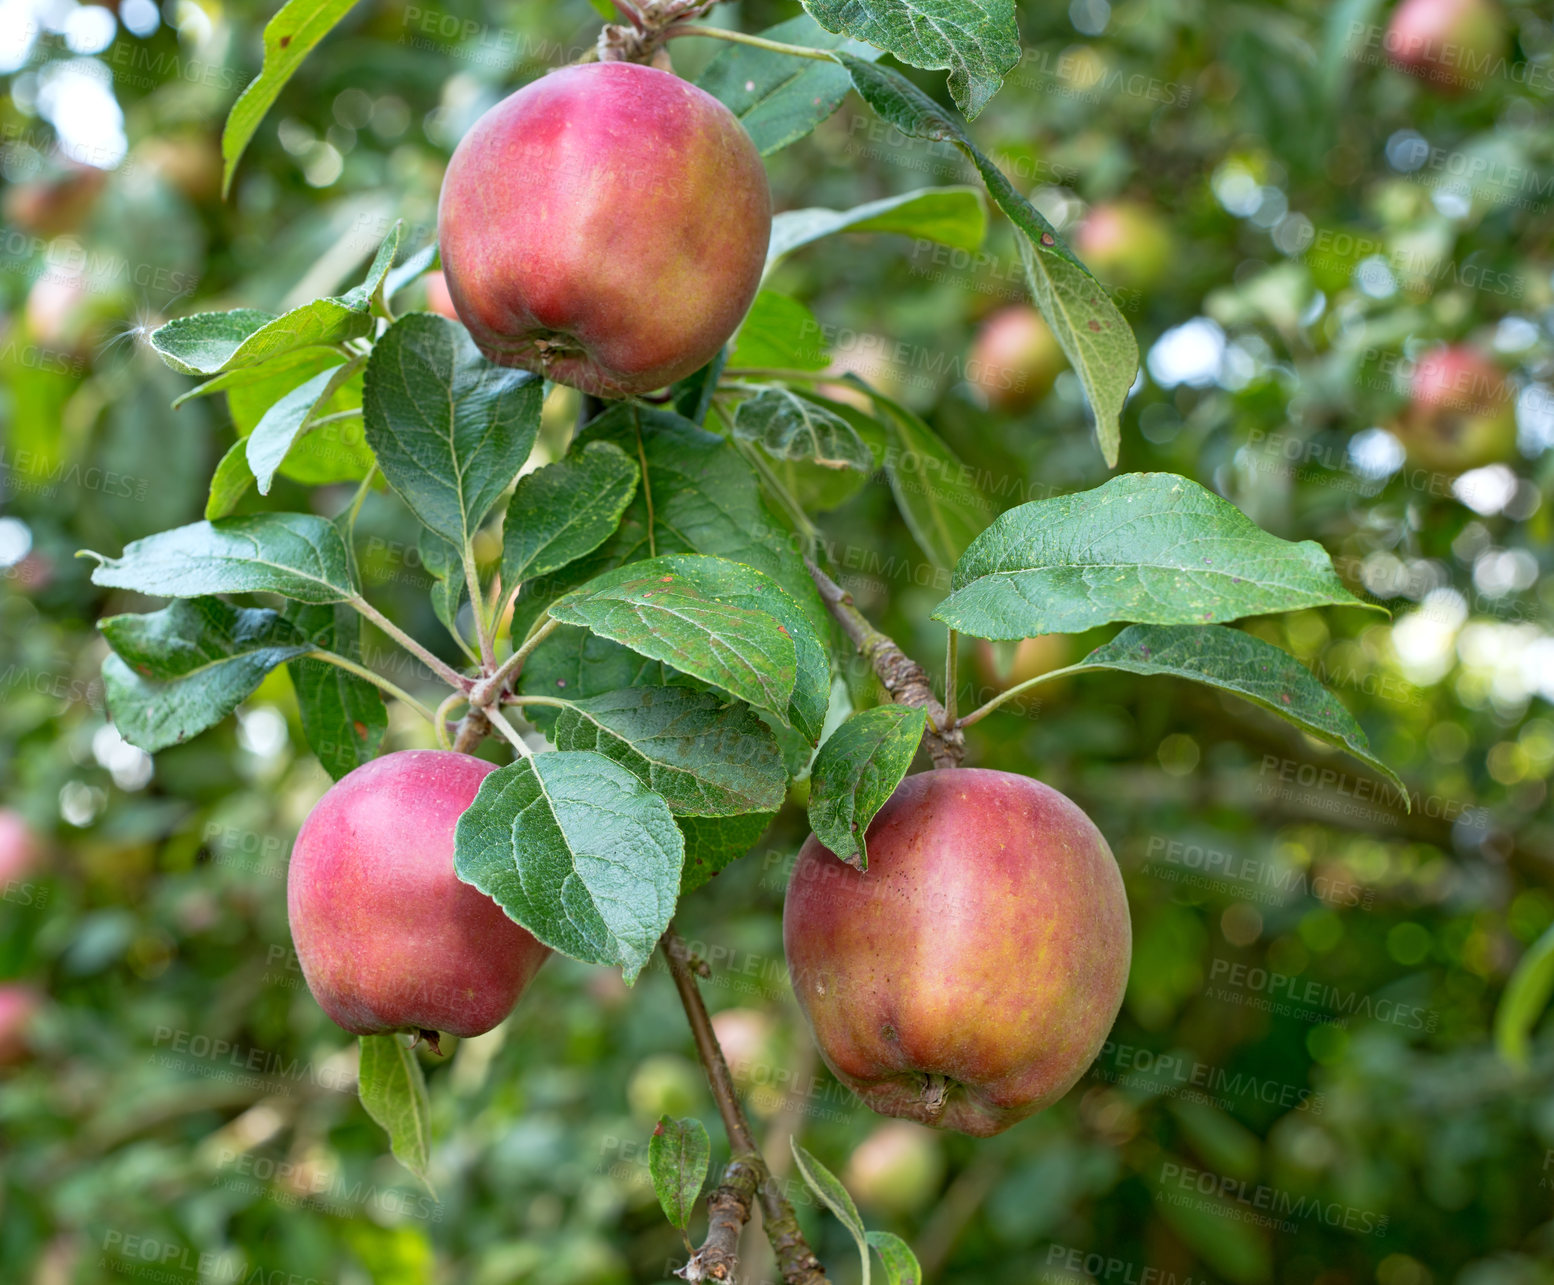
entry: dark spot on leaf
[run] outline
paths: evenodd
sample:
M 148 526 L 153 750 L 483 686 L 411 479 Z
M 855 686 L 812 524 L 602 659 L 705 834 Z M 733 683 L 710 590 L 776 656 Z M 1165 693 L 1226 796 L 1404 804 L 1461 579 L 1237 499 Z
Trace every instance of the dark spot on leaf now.
M 290 35 L 284 35 L 280 37 L 278 44 L 280 48 L 287 48 L 291 42 L 292 36 Z
M 358 738 L 365 739 L 367 735 L 367 728 L 363 722 L 358 720 L 353 722 L 354 731 Z
M 1043 246 L 1052 247 L 1055 243 L 1055 237 L 1050 233 L 1045 232 L 1041 234 L 1040 241 Z
M 664 1132 L 663 1123 L 660 1121 L 655 1127 L 653 1131 L 653 1136 L 662 1136 Z
M 565 688 L 566 684 L 566 679 L 559 679 L 555 681 L 558 688 Z
M 149 677 L 151 676 L 151 669 L 146 664 L 138 664 L 135 668 L 142 676 Z
M 1281 699 L 1284 704 L 1288 705 L 1292 703 L 1292 699 L 1289 693 L 1281 693 Z

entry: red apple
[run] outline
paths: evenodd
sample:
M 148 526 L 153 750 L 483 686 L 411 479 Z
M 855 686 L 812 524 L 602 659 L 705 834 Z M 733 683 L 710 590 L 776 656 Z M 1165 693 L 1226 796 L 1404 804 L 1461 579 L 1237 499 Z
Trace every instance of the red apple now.
M 1497 365 L 1470 346 L 1454 345 L 1430 351 L 1418 360 L 1410 381 L 1410 400 L 1396 424 L 1396 431 L 1411 456 L 1425 468 L 1452 474 L 1510 459 L 1515 452 L 1517 435 L 1514 391 Z
M 1154 210 L 1137 202 L 1119 201 L 1092 206 L 1081 222 L 1073 242 L 1074 252 L 1103 284 L 1141 290 L 1149 288 L 1161 279 L 1172 255 L 1172 240 L 1168 226 Z
M 24 879 L 36 869 L 42 854 L 41 845 L 28 824 L 21 814 L 10 808 L 0 808 L 0 890 L 10 883 Z
M 428 309 L 451 320 L 457 320 L 458 316 L 449 291 L 445 274 L 441 270 L 428 273 L 425 279 L 427 302 Z
M 293 850 L 288 877 L 288 910 L 293 940 L 303 975 L 320 1006 L 345 1030 L 360 1035 L 405 1031 L 476 1036 L 492 1029 L 507 1016 L 549 952 L 489 897 L 457 878 L 454 869 L 454 827 L 495 765 L 453 752 L 414 750 L 388 754 L 357 768 L 330 788 L 305 820 Z
M 13 1066 L 25 1061 L 29 1053 L 29 1029 L 42 1003 L 41 995 L 34 987 L 21 983 L 0 983 L 0 1066 Z
M 1384 38 L 1384 49 L 1393 64 L 1450 97 L 1479 85 L 1505 52 L 1507 37 L 1505 18 L 1495 0 L 1405 0 L 1395 9 Z
M 1033 779 L 1000 771 L 949 768 L 906 778 L 867 829 L 868 870 L 860 873 L 835 857 L 813 834 L 803 845 L 790 879 L 784 913 L 784 944 L 793 986 L 822 1056 L 837 1077 L 875 1111 L 977 1136 L 993 1135 L 1059 1099 L 1095 1059 L 1119 1009 L 1128 973 L 1132 934 L 1121 877 L 1105 839 L 1085 814 L 1065 796 Z
M 981 326 L 965 366 L 966 379 L 981 389 L 993 409 L 1008 413 L 1024 412 L 1044 397 L 1068 362 L 1046 322 L 1035 309 L 1026 305 L 1010 305 L 992 314 Z
M 704 366 L 730 337 L 753 300 L 763 269 L 771 222 L 770 194 L 761 157 L 737 118 L 715 98 L 669 72 L 624 61 L 569 66 L 531 83 L 486 112 L 460 143 L 447 168 L 439 205 L 441 261 L 453 303 L 476 343 L 491 361 L 536 371 L 597 396 L 619 398 L 660 388 Z
M 893 1120 L 880 1125 L 859 1145 L 849 1158 L 844 1175 L 844 1186 L 863 1205 L 895 1215 L 916 1213 L 938 1192 L 944 1176 L 945 1164 L 936 1135 L 921 1125 L 901 1120 Z

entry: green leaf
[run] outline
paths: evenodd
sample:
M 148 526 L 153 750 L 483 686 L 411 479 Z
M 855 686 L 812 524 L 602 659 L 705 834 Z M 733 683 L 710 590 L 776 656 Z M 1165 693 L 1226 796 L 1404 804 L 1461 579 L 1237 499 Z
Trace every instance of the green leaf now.
M 360 417 L 364 361 L 349 361 L 313 408 L 310 425 L 291 439 L 277 473 L 309 487 L 363 479 L 374 464 Z M 242 373 L 253 377 L 227 391 L 227 402 L 234 429 L 245 440 L 255 432 L 274 406 L 303 382 L 332 368 L 340 369 L 340 354 L 333 348 L 309 348 Z M 355 416 L 320 425 L 319 419 L 355 411 Z
M 893 794 L 910 767 L 927 725 L 926 710 L 898 705 L 884 705 L 856 713 L 840 725 L 822 745 L 811 768 L 811 791 L 808 810 L 812 831 L 833 854 L 861 871 L 867 868 L 865 834 L 873 818 Z
M 332 30 L 353 6 L 356 0 L 289 0 L 265 27 L 263 64 L 259 76 L 241 93 L 229 112 L 222 136 L 223 175 L 222 192 L 225 197 L 237 164 L 253 134 L 282 89 L 311 50 Z
M 351 373 L 347 365 L 343 362 L 327 368 L 312 376 L 270 406 L 246 441 L 247 462 L 261 494 L 268 494 L 275 474 L 292 445 L 305 430 L 317 407 L 336 387 L 342 373 Z
M 804 397 L 784 387 L 772 386 L 741 403 L 735 413 L 733 431 L 735 438 L 754 443 L 779 460 L 806 460 L 827 468 L 873 472 L 874 456 L 852 425 L 822 402 Z
M 910 136 L 953 144 L 973 162 L 995 202 L 1022 234 L 1018 244 L 1031 293 L 1086 391 L 1096 422 L 1097 438 L 1107 464 L 1115 467 L 1120 443 L 1119 415 L 1138 370 L 1138 348 L 1129 326 L 1108 295 L 1037 210 L 1026 200 L 996 165 L 973 145 L 959 123 L 896 71 L 838 53 L 863 98 L 882 117 Z
M 299 349 L 270 359 L 260 367 L 242 367 L 225 371 L 204 381 L 178 396 L 170 405 L 176 410 L 189 401 L 275 379 L 300 366 L 307 366 L 310 372 L 321 369 L 323 364 L 331 364 L 338 354 L 310 349 Z M 220 352 L 212 347 L 211 356 L 219 358 Z M 204 314 L 208 316 L 229 316 L 233 314 Z M 163 354 L 165 364 L 173 365 Z M 272 314 L 259 314 L 268 318 Z M 228 343 L 225 351 L 231 351 Z
M 437 241 L 433 241 L 407 257 L 404 262 L 387 273 L 383 282 L 383 296 L 390 301 L 400 291 L 439 263 L 439 247 Z
M 769 706 L 706 675 L 681 665 L 669 655 L 646 651 L 624 638 L 604 635 L 724 690 L 760 708 L 767 708 L 796 727 L 814 744 L 822 731 L 830 695 L 830 661 L 822 635 L 815 629 L 801 605 L 768 575 L 731 559 L 681 554 L 669 554 L 604 573 L 572 595 L 590 589 L 606 589 L 651 577 L 656 583 L 645 587 L 656 594 L 649 602 L 663 604 L 657 589 L 670 585 L 731 608 L 774 620 L 781 638 L 793 646 L 795 680 L 785 705 Z M 787 649 L 779 642 L 776 649 L 785 657 Z
M 578 625 L 708 683 L 759 708 L 784 713 L 795 688 L 796 666 L 794 643 L 774 614 L 731 604 L 689 582 L 687 577 L 652 560 L 600 576 L 551 605 L 550 616 L 563 623 Z
M 398 320 L 377 342 L 367 368 L 364 397 L 366 435 L 385 477 L 424 525 L 463 551 L 502 493 L 510 486 L 530 453 L 539 427 L 543 380 L 535 374 L 499 366 L 484 359 L 463 326 L 430 313 L 412 313 Z
M 488 775 L 455 829 L 455 868 L 459 878 L 493 897 L 513 918 L 544 944 L 582 962 L 621 967 L 627 983 L 634 982 L 671 920 L 678 895 L 684 843 L 666 803 L 626 769 L 597 753 L 559 750 L 520 760 Z
M 681 889 L 682 896 L 700 888 L 735 861 L 749 852 L 774 819 L 775 811 L 714 818 L 687 816 L 676 817 L 685 844 Z
M 1189 480 L 1169 473 L 1121 475 L 1090 491 L 1024 504 L 1001 514 L 967 550 L 954 569 L 951 593 L 932 615 L 961 632 L 988 639 L 1017 639 L 1049 633 L 1074 633 L 1116 620 L 1153 624 L 1204 624 L 1321 605 L 1364 605 L 1341 584 L 1323 547 L 1312 541 L 1291 544 L 1260 529 L 1229 502 Z
M 337 780 L 378 755 L 387 725 L 387 712 L 378 687 L 337 665 L 323 661 L 298 658 L 289 667 L 306 741 L 332 779 Z M 351 660 L 360 661 L 360 617 L 353 609 L 339 604 L 295 604 L 285 613 L 296 630 L 316 646 Z
M 712 406 L 719 382 L 728 360 L 729 349 L 726 344 L 711 361 L 697 371 L 677 382 L 671 388 L 673 409 L 691 423 L 699 426 L 703 424 Z
M 466 592 L 466 580 L 460 551 L 434 532 L 423 528 L 417 547 L 423 568 L 434 578 L 430 596 L 435 616 L 455 639 L 463 638 L 458 629 L 457 617 Z
M 249 339 L 278 318 L 273 314 L 252 309 L 239 309 L 231 311 L 193 314 L 166 322 L 149 335 L 149 344 L 170 368 L 188 375 L 208 375 L 227 370 L 233 357 Z M 203 383 L 195 392 L 218 391 Z
M 722 102 L 740 120 L 764 157 L 803 137 L 836 111 L 852 84 L 846 72 L 833 62 L 800 58 L 747 45 L 731 44 L 713 58 L 695 83 Z M 806 14 L 761 31 L 761 37 L 780 43 L 829 50 L 843 48 L 862 59 L 878 59 L 882 51 L 825 30 Z
M 820 324 L 807 306 L 791 297 L 764 289 L 759 291 L 736 336 L 729 364 L 736 368 L 778 368 L 792 370 L 822 370 L 830 363 L 830 356 Z
M 922 1271 L 914 1252 L 904 1240 L 891 1233 L 880 1231 L 869 1231 L 866 1236 L 867 1242 L 879 1256 L 886 1272 L 887 1285 L 922 1285 Z
M 869 389 L 887 432 L 884 466 L 897 506 L 918 545 L 936 566 L 947 571 L 987 525 L 994 512 L 990 501 L 977 490 L 972 469 L 966 467 L 930 426 L 906 408 Z
M 886 232 L 936 242 L 968 251 L 977 251 L 986 237 L 987 213 L 980 192 L 967 185 L 919 189 L 877 200 L 843 211 L 821 208 L 806 208 L 774 215 L 767 255 L 767 269 L 796 249 L 839 232 Z
M 805 9 L 828 31 L 843 33 L 882 48 L 912 66 L 925 69 L 948 69 L 950 94 L 967 119 L 974 119 L 1002 84 L 1003 76 L 1019 62 L 1022 53 L 1015 18 L 1014 0 L 803 0 Z
M 190 598 L 209 594 L 271 591 L 299 601 L 321 603 L 347 600 L 357 595 L 347 550 L 339 531 L 325 518 L 305 514 L 279 513 L 194 523 L 131 542 L 117 560 L 89 552 L 100 562 L 92 571 L 93 584 L 167 597 Z
M 630 687 L 578 701 L 559 714 L 553 739 L 560 750 L 594 750 L 625 767 L 663 798 L 676 815 L 725 816 L 757 811 L 775 811 L 783 801 L 787 778 L 778 744 L 771 730 L 744 705 L 727 702 L 715 694 L 683 687 Z
M 524 580 L 554 572 L 594 550 L 614 533 L 637 487 L 639 465 L 612 443 L 592 442 L 562 460 L 521 477 L 509 502 L 504 523 L 502 582 L 509 592 Z
M 657 1197 L 671 1225 L 683 1231 L 687 1229 L 694 1206 L 703 1186 L 710 1162 L 711 1150 L 710 1139 L 704 1125 L 696 1118 L 673 1120 L 666 1114 L 661 1117 L 649 1142 L 649 1168 Z
M 213 596 L 175 602 L 156 613 L 120 615 L 102 620 L 98 626 L 115 654 L 106 659 L 103 670 L 106 699 L 114 721 L 124 739 L 150 753 L 188 739 L 221 721 L 255 690 L 271 670 L 313 649 L 275 611 L 235 607 Z
M 254 480 L 246 455 L 246 439 L 239 438 L 224 454 L 213 474 L 204 515 L 208 521 L 229 516 L 241 500 Z
M 1394 783 L 1408 806 L 1409 798 L 1405 783 L 1371 752 L 1366 735 L 1350 713 L 1306 668 L 1286 652 L 1247 633 L 1223 626 L 1132 625 L 1079 661 L 1073 668 L 1102 668 L 1144 675 L 1165 674 L 1230 691 L 1276 714 L 1308 734 L 1339 745 Z
M 429 1100 L 422 1071 L 415 1050 L 397 1035 L 360 1036 L 359 1095 L 367 1114 L 388 1133 L 394 1157 L 432 1191 L 429 1176 L 431 1129 Z
M 1518 963 L 1507 983 L 1495 1015 L 1495 1042 L 1501 1057 L 1514 1068 L 1524 1069 L 1528 1066 L 1530 1035 L 1554 990 L 1554 926 L 1544 932 Z
M 868 1285 L 870 1277 L 870 1262 L 864 1225 L 852 1198 L 838 1178 L 794 1139 L 790 1137 L 790 1145 L 801 1177 L 818 1198 L 838 1219 L 853 1237 L 858 1246 L 862 1263 L 862 1285 Z

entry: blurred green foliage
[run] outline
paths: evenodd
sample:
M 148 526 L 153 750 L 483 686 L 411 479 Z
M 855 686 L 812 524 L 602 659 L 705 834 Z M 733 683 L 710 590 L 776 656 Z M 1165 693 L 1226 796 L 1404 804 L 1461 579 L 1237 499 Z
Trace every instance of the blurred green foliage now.
M 1489 1042 L 1495 1002 L 1515 961 L 1554 918 L 1547 780 L 1554 765 L 1548 446 L 1554 441 L 1554 32 L 1545 7 L 1508 6 L 1506 64 L 1450 99 L 1384 65 L 1379 4 L 1079 0 L 1020 9 L 1026 57 L 971 132 L 1065 233 L 1094 205 L 1123 199 L 1148 213 L 1167 253 L 1105 271 L 1148 359 L 1124 418 L 1122 469 L 1179 471 L 1212 486 L 1277 535 L 1321 540 L 1348 582 L 1395 613 L 1310 612 L 1253 626 L 1332 685 L 1415 795 L 1406 816 L 1358 769 L 1257 712 L 1182 684 L 1090 673 L 1015 701 L 971 730 L 969 762 L 1040 775 L 1096 817 L 1125 871 L 1136 931 L 1133 976 L 1111 1046 L 1061 1105 L 989 1142 L 930 1135 L 914 1158 L 930 1193 L 863 1204 L 865 1218 L 910 1240 L 933 1281 L 1324 1285 L 1516 1285 L 1553 1278 L 1554 1042 L 1538 1037 L 1524 1073 L 1497 1062 Z M 231 722 L 154 761 L 120 742 L 101 708 L 99 616 L 153 605 L 93 589 L 74 556 L 199 517 L 210 472 L 240 428 L 222 398 L 168 407 L 187 386 L 145 351 L 147 329 L 197 307 L 279 307 L 348 285 L 395 216 L 428 242 L 443 163 L 466 127 L 506 91 L 590 47 L 599 18 L 586 2 L 361 5 L 302 67 L 254 138 L 226 203 L 218 200 L 220 124 L 257 65 L 265 8 L 203 0 L 120 0 L 110 8 L 6 0 L 0 49 L 1 369 L 0 799 L 42 836 L 42 860 L 7 874 L 0 910 L 0 976 L 43 991 L 26 1058 L 0 1072 L 0 1279 L 21 1281 L 508 1282 L 573 1285 L 665 1280 L 685 1255 L 648 1182 L 647 1139 L 660 1113 L 715 1119 L 666 975 L 654 966 L 631 993 L 605 972 L 555 959 L 507 1025 L 427 1065 L 434 1109 L 436 1202 L 398 1168 L 353 1095 L 353 1044 L 309 998 L 287 941 L 283 874 L 292 836 L 328 780 L 306 752 L 291 691 L 279 670 Z M 894 237 L 840 237 L 794 254 L 771 284 L 810 307 L 836 359 L 915 407 L 953 444 L 998 508 L 1105 480 L 1076 381 L 1067 373 L 1030 412 L 995 415 L 961 376 L 974 327 L 1022 291 L 1011 229 L 997 220 L 980 256 Z M 790 804 L 754 852 L 685 904 L 679 928 L 713 966 L 707 993 L 773 1161 L 786 1166 L 790 1135 L 863 1191 L 848 1157 L 881 1126 L 817 1067 L 783 975 L 779 917 L 785 873 L 805 828 Z M 1408 459 L 1396 435 L 1408 359 L 1441 340 L 1476 345 L 1513 380 L 1519 448 L 1461 480 Z M 851 204 L 970 176 L 955 152 L 894 134 L 851 98 L 815 135 L 769 158 L 777 209 Z M 948 577 L 923 561 L 878 479 L 828 494 L 827 547 L 862 608 L 926 663 L 944 647 L 928 616 Z M 425 640 L 438 638 L 412 521 L 389 493 L 373 493 L 362 515 L 363 571 L 373 598 Z M 848 1236 L 792 1183 L 791 1192 L 834 1281 L 856 1280 Z M 986 700 L 1008 654 L 967 647 L 960 708 Z M 796 5 L 728 5 L 746 31 L 790 17 Z M 281 478 L 264 506 L 340 503 Z M 391 745 L 423 744 L 425 732 L 393 712 Z M 680 41 L 677 69 L 692 75 L 713 50 Z M 564 437 L 574 411 L 561 393 L 546 432 Z M 772 1271 L 756 1245 L 751 1281 Z

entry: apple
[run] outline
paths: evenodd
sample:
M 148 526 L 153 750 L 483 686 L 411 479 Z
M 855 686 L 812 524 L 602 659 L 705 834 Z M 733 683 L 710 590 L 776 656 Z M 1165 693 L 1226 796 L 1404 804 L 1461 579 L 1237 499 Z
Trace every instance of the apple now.
M 0 1066 L 15 1066 L 25 1061 L 29 1053 L 29 1029 L 42 1002 L 39 992 L 32 986 L 14 982 L 0 984 Z
M 975 657 L 978 674 L 985 685 L 1001 692 L 1066 666 L 1069 662 L 1071 643 L 1068 635 L 1050 634 L 1020 640 L 1011 648 L 1001 648 L 985 640 L 978 640 L 975 650 Z M 1039 690 L 1045 692 L 1057 687 L 1067 680 L 1059 679 Z
M 1419 359 L 1410 378 L 1409 401 L 1395 424 L 1395 431 L 1411 456 L 1424 468 L 1454 474 L 1480 466 L 1509 460 L 1515 452 L 1517 437 L 1514 391 L 1497 365 L 1475 349 L 1464 345 L 1453 345 L 1431 351 Z
M 1044 397 L 1067 362 L 1058 342 L 1039 312 L 1027 305 L 1012 305 L 996 311 L 984 321 L 973 344 L 965 369 L 967 380 L 982 390 L 991 408 L 1008 413 L 1024 412 Z
M 732 335 L 754 298 L 763 270 L 771 223 L 771 200 L 763 163 L 750 137 L 730 111 L 707 93 L 666 71 L 625 61 L 572 65 L 539 78 L 499 103 L 478 120 L 456 149 L 444 177 L 439 206 L 441 262 L 455 309 L 481 351 L 493 362 L 529 369 L 598 397 L 621 398 L 662 387 L 703 367 Z
M 703 1105 L 703 1078 L 697 1067 L 685 1058 L 674 1054 L 662 1053 L 648 1056 L 634 1070 L 627 1087 L 627 1097 L 633 1116 L 644 1124 L 656 1123 L 663 1115 L 679 1118 L 696 1114 Z
M 4 198 L 3 211 L 7 225 L 44 238 L 54 238 L 77 230 L 90 216 L 106 183 L 106 172 L 96 167 L 72 162 L 56 173 L 19 182 L 10 187 Z
M 451 320 L 458 320 L 458 316 L 449 291 L 445 274 L 438 269 L 427 274 L 425 282 L 428 309 Z
M 1496 0 L 1404 0 L 1394 11 L 1382 44 L 1392 65 L 1424 82 L 1446 96 L 1454 96 L 1478 85 L 1506 50 L 1507 34 L 1505 19 Z
M 1149 288 L 1161 279 L 1172 255 L 1172 241 L 1169 229 L 1161 217 L 1150 207 L 1131 201 L 1120 201 L 1093 206 L 1081 221 L 1073 242 L 1074 252 L 1103 284 L 1141 290 Z
M 1094 1061 L 1119 1009 L 1128 973 L 1132 935 L 1121 876 L 1103 835 L 1067 797 L 1030 777 L 984 769 L 941 769 L 906 778 L 873 820 L 867 832 L 868 869 L 861 873 L 838 859 L 812 835 L 804 842 L 790 878 L 784 910 L 784 945 L 793 988 L 824 1060 L 837 1078 L 876 1112 L 977 1136 L 991 1136 L 1058 1100 Z
M 880 1125 L 857 1147 L 849 1158 L 844 1174 L 844 1185 L 853 1196 L 864 1204 L 890 1214 L 905 1215 L 919 1211 L 938 1192 L 944 1176 L 945 1165 L 936 1135 L 921 1125 L 902 1120 L 893 1120 Z
M 495 765 L 466 754 L 412 749 L 384 755 L 350 772 L 325 793 L 301 826 L 288 872 L 288 912 L 296 954 L 311 992 L 330 1017 L 345 1030 L 360 1035 L 404 1031 L 421 1032 L 434 1042 L 437 1031 L 468 1038 L 490 1031 L 506 1017 L 549 952 L 484 893 L 458 879 L 454 869 L 454 827 Z
M 21 814 L 10 808 L 0 808 L 0 889 L 14 882 L 23 880 L 35 870 L 41 858 L 41 846 L 31 828 Z

